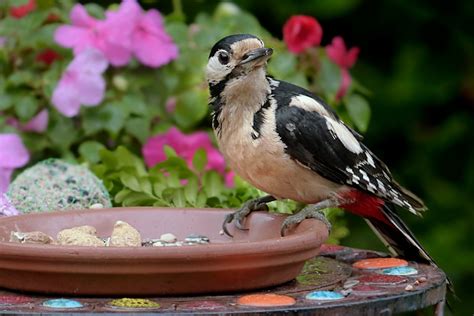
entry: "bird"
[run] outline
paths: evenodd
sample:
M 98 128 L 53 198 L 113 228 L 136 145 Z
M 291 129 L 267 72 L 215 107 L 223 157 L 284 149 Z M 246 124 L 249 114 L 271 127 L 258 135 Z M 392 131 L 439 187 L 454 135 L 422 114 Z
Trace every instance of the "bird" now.
M 282 236 L 291 228 L 308 218 L 317 218 L 330 226 L 322 211 L 328 208 L 338 207 L 363 217 L 393 255 L 418 262 L 436 265 L 433 259 L 416 239 L 414 235 L 398 214 L 397 206 L 419 216 L 427 209 L 422 200 L 396 182 L 387 166 L 362 142 L 363 137 L 340 119 L 334 110 L 318 96 L 303 88 L 268 76 L 266 69 L 267 63 L 273 53 L 272 49 L 266 47 L 261 39 L 251 34 L 234 34 L 222 38 L 212 47 L 205 71 L 210 93 L 209 104 L 212 110 L 211 123 L 219 148 L 231 169 L 242 178 L 268 195 L 245 202 L 240 209 L 227 215 L 223 223 L 223 231 L 232 237 L 226 226 L 233 222 L 237 228 L 244 229 L 244 220 L 252 211 L 267 210 L 267 203 L 277 200 L 290 199 L 307 205 L 297 213 L 286 218 L 281 227 Z

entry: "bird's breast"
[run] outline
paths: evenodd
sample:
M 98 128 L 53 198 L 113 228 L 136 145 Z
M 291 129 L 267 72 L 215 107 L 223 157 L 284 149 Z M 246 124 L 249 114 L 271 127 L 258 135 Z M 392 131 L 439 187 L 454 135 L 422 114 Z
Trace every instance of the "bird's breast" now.
M 257 137 L 253 128 L 254 112 L 238 111 L 227 109 L 223 109 L 220 116 L 226 119 L 220 119 L 221 129 L 217 136 L 219 147 L 230 167 L 241 177 L 257 188 L 278 198 L 287 198 L 306 203 L 314 203 L 328 196 L 338 185 L 323 178 L 311 170 L 299 164 L 284 151 L 286 147 L 276 131 L 274 109 L 268 107 L 264 112 L 262 124 Z

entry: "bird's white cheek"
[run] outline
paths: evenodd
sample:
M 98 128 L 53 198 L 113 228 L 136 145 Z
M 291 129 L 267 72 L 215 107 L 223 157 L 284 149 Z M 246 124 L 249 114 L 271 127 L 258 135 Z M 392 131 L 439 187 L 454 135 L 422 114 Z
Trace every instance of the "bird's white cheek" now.
M 225 78 L 232 70 L 232 66 L 230 63 L 226 65 L 222 65 L 216 56 L 210 58 L 206 68 L 206 78 L 208 82 L 213 83 L 217 83 Z

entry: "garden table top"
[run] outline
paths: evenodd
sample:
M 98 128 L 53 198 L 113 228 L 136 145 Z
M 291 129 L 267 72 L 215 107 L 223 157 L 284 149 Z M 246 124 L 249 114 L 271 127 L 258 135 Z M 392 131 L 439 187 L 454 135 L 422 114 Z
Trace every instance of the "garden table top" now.
M 13 292 L 6 290 L 0 290 L 0 314 L 39 314 L 43 315 L 96 313 L 117 315 L 122 313 L 177 314 L 261 315 L 268 314 L 333 315 L 390 315 L 402 312 L 417 310 L 435 305 L 435 315 L 443 315 L 446 290 L 445 274 L 438 268 L 428 265 L 411 262 L 403 268 L 373 269 L 359 268 L 364 266 L 364 259 L 387 257 L 383 253 L 330 245 L 324 245 L 319 256 L 308 261 L 297 279 L 277 287 L 248 293 L 237 293 L 205 296 L 155 297 L 126 298 L 118 297 L 113 298 L 75 297 L 55 297 Z

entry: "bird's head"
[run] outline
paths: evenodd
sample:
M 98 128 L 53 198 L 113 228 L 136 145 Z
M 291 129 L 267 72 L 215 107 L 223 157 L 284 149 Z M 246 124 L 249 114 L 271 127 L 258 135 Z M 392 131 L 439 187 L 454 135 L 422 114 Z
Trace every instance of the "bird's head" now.
M 243 78 L 257 71 L 261 71 L 274 51 L 270 48 L 265 48 L 263 41 L 255 36 L 248 34 L 237 34 L 225 37 L 217 42 L 211 50 L 206 70 L 206 76 L 208 83 L 212 86 L 222 82 L 228 81 L 235 78 Z

